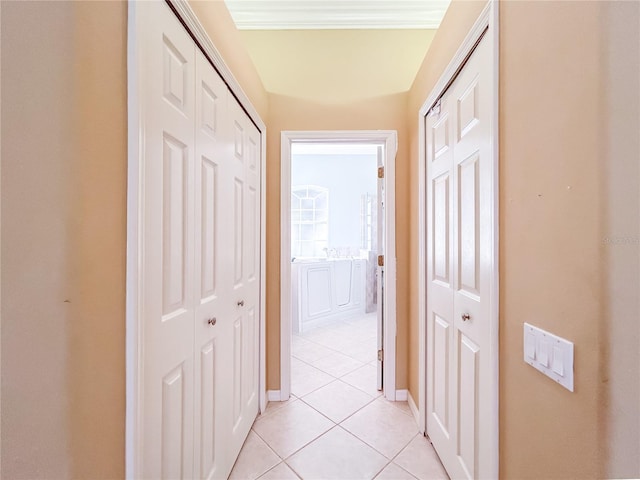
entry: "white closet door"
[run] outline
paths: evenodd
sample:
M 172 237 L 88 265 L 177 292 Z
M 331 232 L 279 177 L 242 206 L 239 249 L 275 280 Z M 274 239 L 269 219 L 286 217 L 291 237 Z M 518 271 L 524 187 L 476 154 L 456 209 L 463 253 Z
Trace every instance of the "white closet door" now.
M 193 88 L 195 71 L 193 42 L 166 5 L 151 3 L 140 10 L 141 15 L 148 13 L 159 21 L 141 22 L 141 76 L 145 125 L 142 166 L 143 185 L 142 240 L 143 244 L 141 261 L 144 289 L 142 293 L 143 337 L 142 401 L 143 405 L 142 431 L 143 455 L 142 475 L 147 478 L 193 478 L 193 403 L 194 381 L 193 349 L 194 339 L 194 266 L 193 258 L 194 204 L 194 101 Z
M 232 192 L 228 206 L 232 214 L 232 221 L 226 226 L 233 232 L 233 243 L 229 254 L 233 263 L 232 272 L 233 332 L 230 338 L 233 354 L 227 365 L 232 374 L 232 382 L 228 384 L 232 389 L 232 406 L 231 410 L 233 425 L 230 443 L 235 456 L 239 452 L 258 412 L 259 310 L 260 301 L 259 294 L 260 273 L 259 269 L 260 213 L 260 140 L 259 132 L 234 98 L 230 96 L 228 104 L 232 134 Z
M 427 429 L 430 437 L 451 478 L 488 478 L 493 475 L 491 462 L 494 428 L 497 413 L 493 409 L 492 375 L 493 371 L 490 354 L 490 296 L 492 263 L 494 209 L 493 192 L 493 163 L 491 148 L 491 43 L 485 38 L 480 42 L 457 78 L 442 98 L 440 112 L 427 118 L 427 141 L 430 194 L 428 209 L 429 241 L 428 245 L 429 271 L 427 323 L 429 355 L 428 368 Z
M 231 146 L 227 104 L 228 91 L 225 84 L 198 48 L 196 54 L 195 110 L 196 127 L 195 174 L 195 370 L 194 420 L 195 428 L 195 473 L 198 479 L 226 478 L 236 460 L 229 450 L 227 438 L 232 427 L 229 413 L 231 409 L 231 396 L 228 386 L 233 381 L 227 364 L 232 356 L 231 344 L 228 340 L 232 336 L 233 313 L 231 306 L 231 279 L 233 266 L 229 252 L 233 238 L 229 225 L 234 221 L 227 203 L 232 194 Z
M 215 479 L 227 478 L 258 412 L 260 251 L 260 134 L 165 2 L 142 2 L 137 6 L 139 47 L 143 149 L 140 186 L 143 206 L 141 210 L 142 322 L 140 334 L 141 370 L 141 477 L 164 479 L 198 478 Z

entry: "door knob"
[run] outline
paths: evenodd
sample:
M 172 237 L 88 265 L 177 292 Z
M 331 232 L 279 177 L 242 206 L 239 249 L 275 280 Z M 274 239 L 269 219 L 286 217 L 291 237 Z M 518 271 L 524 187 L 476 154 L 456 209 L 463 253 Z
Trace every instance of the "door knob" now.
M 211 317 L 213 318 L 208 319 L 207 323 L 212 326 L 214 326 L 215 325 L 217 321 L 216 317 Z
M 245 303 L 244 300 L 241 300 L 237 302 L 237 305 L 241 307 L 244 306 Z
M 467 321 L 471 319 L 470 315 L 467 313 L 463 313 L 461 317 L 463 321 Z

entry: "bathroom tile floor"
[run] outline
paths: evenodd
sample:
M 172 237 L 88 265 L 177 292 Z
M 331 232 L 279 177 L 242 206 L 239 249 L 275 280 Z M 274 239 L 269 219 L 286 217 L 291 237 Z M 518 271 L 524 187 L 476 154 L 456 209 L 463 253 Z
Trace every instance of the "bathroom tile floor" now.
M 449 479 L 429 441 L 420 434 L 407 402 L 391 402 L 386 400 L 376 388 L 376 362 L 377 340 L 376 314 L 368 314 L 333 322 L 299 335 L 294 333 L 292 341 L 292 398 L 285 402 L 270 402 L 265 412 L 257 418 L 236 462 L 230 478 L 248 480 L 259 479 L 286 480 L 291 479 L 328 480 L 383 479 L 388 480 Z

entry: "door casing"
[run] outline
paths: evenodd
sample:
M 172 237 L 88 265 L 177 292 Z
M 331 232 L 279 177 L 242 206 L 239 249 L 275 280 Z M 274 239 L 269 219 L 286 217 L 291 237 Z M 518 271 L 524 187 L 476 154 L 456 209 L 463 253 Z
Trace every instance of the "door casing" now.
M 498 479 L 499 463 L 499 274 L 499 185 L 498 181 L 499 161 L 499 31 L 499 1 L 489 0 L 444 72 L 420 109 L 418 118 L 419 130 L 419 179 L 418 202 L 419 211 L 418 276 L 419 374 L 418 408 L 419 412 L 418 422 L 421 433 L 426 433 L 427 405 L 426 377 L 427 353 L 426 348 L 427 276 L 426 253 L 427 225 L 426 199 L 430 192 L 427 180 L 426 155 L 426 116 L 431 109 L 453 81 L 487 28 L 487 39 L 492 45 L 492 67 L 493 83 L 492 87 L 493 109 L 491 120 L 491 142 L 493 165 L 493 238 L 491 266 L 490 324 L 490 355 L 493 372 L 492 381 L 494 421 L 491 452 L 495 452 L 492 460 L 494 477 Z
M 144 20 L 139 13 L 138 2 L 128 2 L 127 80 L 128 102 L 128 155 L 126 292 L 126 378 L 125 475 L 127 479 L 140 478 L 140 461 L 142 457 L 140 435 L 142 430 L 141 379 L 143 339 L 141 335 L 142 313 L 141 309 L 142 269 L 140 262 L 142 257 L 141 218 L 144 188 L 140 171 L 144 145 L 142 133 L 145 125 L 140 106 L 144 87 L 138 80 L 139 58 L 138 23 Z M 259 346 L 259 408 L 262 413 L 266 408 L 266 296 L 265 284 L 266 262 L 266 126 L 226 64 L 193 11 L 187 0 L 165 0 L 227 85 L 232 93 L 260 132 L 261 137 L 260 154 L 261 169 L 260 228 L 260 305 L 259 326 L 260 331 Z
M 395 161 L 397 150 L 397 132 L 384 130 L 368 131 L 282 131 L 281 136 L 281 209 L 280 214 L 281 228 L 280 307 L 281 331 L 280 352 L 280 390 L 267 392 L 270 401 L 284 401 L 289 399 L 291 391 L 291 267 L 290 259 L 291 245 L 291 147 L 293 143 L 350 143 L 383 145 L 385 166 L 384 184 L 386 205 L 385 204 L 385 287 L 383 303 L 384 307 L 384 358 L 383 369 L 385 398 L 394 401 L 407 398 L 398 398 L 395 379 L 396 357 L 396 260 L 395 237 Z

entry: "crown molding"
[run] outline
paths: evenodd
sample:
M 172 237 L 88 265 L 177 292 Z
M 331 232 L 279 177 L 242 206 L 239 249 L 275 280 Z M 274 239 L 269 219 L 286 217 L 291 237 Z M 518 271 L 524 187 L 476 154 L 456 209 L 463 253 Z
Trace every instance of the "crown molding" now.
M 323 29 L 437 29 L 449 5 L 450 0 L 224 0 L 238 29 L 251 30 Z

